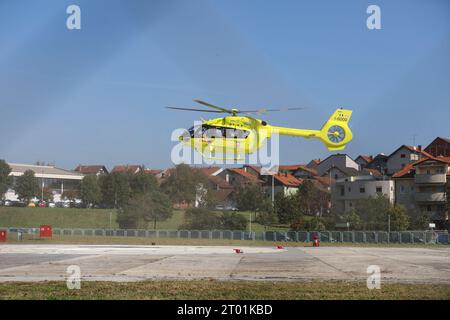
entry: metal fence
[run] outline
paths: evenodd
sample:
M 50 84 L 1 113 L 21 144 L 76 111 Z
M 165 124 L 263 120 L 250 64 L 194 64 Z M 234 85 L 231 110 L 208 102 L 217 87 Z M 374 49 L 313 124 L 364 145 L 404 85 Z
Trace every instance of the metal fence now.
M 257 232 L 243 231 L 219 230 L 153 230 L 131 229 L 65 229 L 53 228 L 53 235 L 58 236 L 82 236 L 86 237 L 97 236 L 132 237 L 161 238 L 200 239 L 252 240 L 267 241 L 300 242 L 311 242 L 315 236 L 319 238 L 321 242 L 374 243 L 399 243 L 408 244 L 431 243 L 450 244 L 450 235 L 445 231 L 404 231 L 398 232 L 370 231 L 272 231 Z M 0 228 L 6 230 L 10 233 L 15 233 L 20 232 L 24 234 L 29 234 L 35 237 L 39 237 L 39 228 L 10 228 Z

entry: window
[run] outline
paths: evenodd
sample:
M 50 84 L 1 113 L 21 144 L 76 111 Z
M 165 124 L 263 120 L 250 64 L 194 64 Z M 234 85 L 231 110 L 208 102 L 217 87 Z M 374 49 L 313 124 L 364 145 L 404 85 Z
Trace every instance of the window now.
M 402 184 L 400 187 L 400 191 L 401 193 L 405 193 L 405 188 Z
M 349 202 L 349 207 L 352 207 L 352 202 Z
M 404 168 L 405 166 L 404 162 L 402 165 L 401 163 L 401 168 Z
M 364 187 L 360 187 L 360 193 L 365 193 L 365 188 Z
M 406 155 L 405 154 L 401 154 L 400 157 L 402 158 L 406 158 Z
M 432 209 L 431 205 L 428 205 L 427 207 L 427 211 L 430 212 L 432 211 Z
M 334 177 L 336 179 L 338 179 L 338 174 L 335 174 Z
M 376 187 L 376 192 L 378 193 L 382 193 L 382 187 Z
M 340 187 L 340 195 L 343 196 L 344 196 L 345 192 L 345 190 L 343 186 L 341 189 Z
M 348 192 L 351 192 L 351 187 L 348 187 Z

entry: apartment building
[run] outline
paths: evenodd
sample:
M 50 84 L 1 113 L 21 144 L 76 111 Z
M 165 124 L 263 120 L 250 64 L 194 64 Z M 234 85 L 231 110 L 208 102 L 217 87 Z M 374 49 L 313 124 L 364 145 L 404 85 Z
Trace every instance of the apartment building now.
M 353 208 L 358 200 L 365 199 L 372 197 L 376 197 L 379 195 L 383 195 L 387 197 L 391 203 L 394 203 L 395 196 L 394 185 L 394 181 L 390 180 L 383 180 L 382 178 L 369 175 L 364 175 L 362 176 L 355 176 L 339 179 L 335 183 L 331 185 L 331 198 L 333 207 L 338 211 L 347 212 Z
M 450 157 L 433 157 L 420 160 L 408 165 L 404 168 L 396 173 L 392 177 L 395 182 L 396 196 L 396 203 L 401 204 L 409 210 L 416 210 L 427 215 L 432 221 L 443 221 L 448 220 L 448 204 L 447 195 L 449 191 L 450 179 Z

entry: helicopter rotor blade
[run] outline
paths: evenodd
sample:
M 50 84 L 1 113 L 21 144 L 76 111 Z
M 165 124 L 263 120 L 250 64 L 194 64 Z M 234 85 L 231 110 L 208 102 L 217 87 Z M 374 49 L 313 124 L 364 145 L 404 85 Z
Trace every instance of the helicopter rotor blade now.
M 236 113 L 231 110 L 225 108 L 219 107 L 203 101 L 198 99 L 194 99 L 193 101 L 208 107 L 213 108 L 222 112 L 233 114 Z
M 269 109 L 263 108 L 255 110 L 239 110 L 238 113 L 257 113 L 257 114 L 269 112 L 289 111 L 300 110 L 308 109 L 305 107 L 301 107 L 297 108 L 287 108 L 273 109 Z
M 172 107 L 165 107 L 169 109 L 170 109 L 186 111 L 190 111 L 203 112 L 218 113 L 222 113 L 222 111 L 212 110 L 199 109 L 189 108 Z

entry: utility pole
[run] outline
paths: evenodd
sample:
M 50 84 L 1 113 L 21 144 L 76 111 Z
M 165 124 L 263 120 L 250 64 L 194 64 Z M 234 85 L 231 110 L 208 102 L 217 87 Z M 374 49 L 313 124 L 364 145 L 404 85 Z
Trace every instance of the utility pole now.
M 272 176 L 272 205 L 274 205 L 274 174 L 276 173 L 273 173 Z

